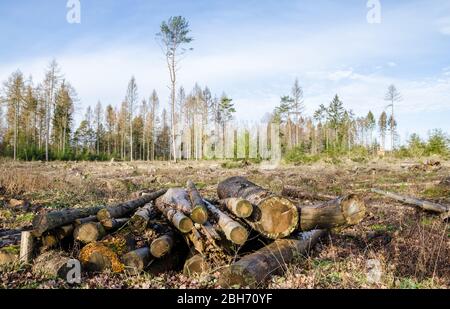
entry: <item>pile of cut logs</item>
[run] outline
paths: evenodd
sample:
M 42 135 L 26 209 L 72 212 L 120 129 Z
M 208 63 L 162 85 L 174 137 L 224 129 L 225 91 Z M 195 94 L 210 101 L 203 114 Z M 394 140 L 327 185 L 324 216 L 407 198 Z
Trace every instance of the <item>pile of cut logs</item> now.
M 64 278 L 70 269 L 70 259 L 77 258 L 86 272 L 100 272 L 106 270 L 119 273 L 126 272 L 137 274 L 145 271 L 154 274 L 170 271 L 182 271 L 189 276 L 201 273 L 220 272 L 218 285 L 223 287 L 242 286 L 256 287 L 274 275 L 283 273 L 286 265 L 307 252 L 330 229 L 358 224 L 365 217 L 365 204 L 356 196 L 350 195 L 332 199 L 315 206 L 302 206 L 296 199 L 306 195 L 295 187 L 286 187 L 281 195 L 277 195 L 241 177 L 232 177 L 220 183 L 217 188 L 217 199 L 208 199 L 201 195 L 192 181 L 188 181 L 186 188 L 173 188 L 150 192 L 142 192 L 137 199 L 111 206 L 102 206 L 78 209 L 67 209 L 39 214 L 34 218 L 32 230 L 8 235 L 12 244 L 21 236 L 17 258 L 24 262 L 33 264 L 33 270 Z M 15 255 L 14 250 L 1 250 L 0 263 L 13 262 Z M 328 199 L 323 196 L 316 199 Z

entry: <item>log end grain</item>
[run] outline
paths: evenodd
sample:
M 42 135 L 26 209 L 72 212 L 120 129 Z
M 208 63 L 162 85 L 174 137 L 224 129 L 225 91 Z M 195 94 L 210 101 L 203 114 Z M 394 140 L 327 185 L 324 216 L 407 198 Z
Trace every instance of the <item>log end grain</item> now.
M 122 256 L 122 261 L 125 267 L 126 272 L 130 273 L 135 275 L 140 273 L 147 267 L 150 262 L 151 258 L 149 249 L 148 247 L 144 247 L 128 253 Z
M 355 225 L 359 223 L 364 219 L 366 212 L 366 207 L 364 201 L 359 198 L 355 195 L 350 195 L 343 198 L 341 206 L 343 216 L 344 216 L 346 221 L 348 225 Z
M 97 222 L 93 222 L 89 223 L 83 224 L 79 226 L 78 225 L 74 232 L 74 236 L 75 240 L 79 241 L 85 244 L 86 244 L 97 241 L 104 237 L 106 234 L 106 232 L 102 224 L 101 224 Z
M 203 225 L 208 219 L 208 214 L 206 209 L 204 205 L 197 205 L 193 207 L 190 218 L 196 223 Z
M 226 236 L 229 240 L 238 245 L 242 245 L 247 241 L 248 237 L 248 232 L 243 226 L 238 223 L 234 221 L 230 221 L 223 229 Z
M 80 252 L 79 259 L 83 266 L 86 270 L 96 272 L 100 272 L 110 268 L 114 272 L 119 273 L 124 270 L 124 266 L 115 252 L 108 247 L 103 244 L 99 243 L 92 243 L 85 246 Z
M 299 214 L 296 206 L 289 200 L 283 197 L 273 196 L 274 197 L 269 197 L 261 201 L 258 206 L 261 216 L 256 226 L 259 232 L 260 232 L 265 236 L 272 239 L 277 239 L 287 237 L 297 228 L 299 219 Z
M 173 239 L 169 236 L 165 235 L 156 239 L 152 242 L 150 247 L 150 251 L 153 257 L 160 258 L 164 256 L 170 252 L 173 246 Z
M 184 265 L 183 272 L 183 274 L 190 277 L 204 273 L 208 270 L 209 267 L 207 262 L 205 258 L 201 255 L 197 254 L 187 259 Z
M 253 212 L 253 206 L 249 201 L 242 199 L 237 199 L 233 206 L 234 212 L 238 217 L 243 218 L 247 218 L 251 216 Z
M 177 212 L 174 216 L 172 220 L 172 221 L 177 228 L 178 228 L 180 232 L 184 233 L 188 233 L 193 229 L 194 225 L 191 219 L 179 212 Z

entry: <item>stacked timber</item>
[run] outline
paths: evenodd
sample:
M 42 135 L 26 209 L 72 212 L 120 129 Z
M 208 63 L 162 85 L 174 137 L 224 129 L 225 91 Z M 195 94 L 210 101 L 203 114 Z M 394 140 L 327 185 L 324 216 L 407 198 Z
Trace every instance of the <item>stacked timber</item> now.
M 358 224 L 365 216 L 365 205 L 358 197 L 351 195 L 340 197 L 322 196 L 296 191 L 294 187 L 286 187 L 282 195 L 278 195 L 242 177 L 234 177 L 223 180 L 217 187 L 217 197 L 204 197 L 193 181 L 188 181 L 185 188 L 174 188 L 155 191 L 144 191 L 133 200 L 109 206 L 102 205 L 83 209 L 69 209 L 39 214 L 34 218 L 32 231 L 1 231 L 0 241 L 14 246 L 18 249 L 1 250 L 0 264 L 19 260 L 24 263 L 33 263 L 35 271 L 61 277 L 66 276 L 68 260 L 78 259 L 84 271 L 99 272 L 107 270 L 117 273 L 126 272 L 132 274 L 147 272 L 155 274 L 170 271 L 181 271 L 189 277 L 222 269 L 219 284 L 224 287 L 242 285 L 255 287 L 272 276 L 283 272 L 286 264 L 292 262 L 295 257 L 306 254 L 329 229 Z M 326 201 L 316 206 L 303 206 L 297 201 L 289 199 L 295 197 L 300 198 L 313 198 Z

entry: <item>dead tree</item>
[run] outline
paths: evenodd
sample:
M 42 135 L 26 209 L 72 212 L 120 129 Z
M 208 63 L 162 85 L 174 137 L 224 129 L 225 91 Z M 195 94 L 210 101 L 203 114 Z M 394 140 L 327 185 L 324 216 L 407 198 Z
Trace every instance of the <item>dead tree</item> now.
M 372 192 L 376 193 L 395 200 L 403 203 L 411 205 L 416 206 L 424 210 L 433 212 L 443 214 L 450 212 L 450 207 L 448 206 L 435 203 L 418 199 L 411 197 L 401 195 L 376 189 L 372 189 Z
M 289 200 L 283 197 L 277 196 L 242 177 L 232 177 L 220 183 L 217 190 L 220 199 L 237 198 L 241 198 L 247 200 L 255 206 L 252 216 L 245 220 L 251 227 L 266 237 L 272 239 L 276 239 L 289 236 L 298 226 L 299 214 L 296 206 Z
M 305 255 L 311 247 L 315 245 L 318 241 L 326 232 L 322 229 L 309 232 L 303 233 L 300 239 L 283 239 L 277 240 L 271 244 L 251 254 L 244 257 L 237 262 L 227 267 L 221 274 L 218 282 L 220 286 L 225 288 L 237 286 L 242 286 L 257 287 L 267 281 L 271 276 L 283 274 L 288 263 L 293 261 L 295 257 Z
M 353 194 L 348 196 L 342 197 L 322 204 L 318 206 L 302 206 L 298 208 L 300 216 L 299 225 L 299 229 L 302 231 L 308 231 L 316 229 L 330 229 L 332 228 L 349 226 L 358 224 L 364 219 L 366 208 L 364 202 Z

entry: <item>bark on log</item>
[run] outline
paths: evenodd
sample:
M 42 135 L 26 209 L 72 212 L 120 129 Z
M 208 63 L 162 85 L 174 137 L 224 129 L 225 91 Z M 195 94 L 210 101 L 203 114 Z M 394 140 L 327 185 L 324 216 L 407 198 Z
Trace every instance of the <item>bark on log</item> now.
M 57 277 L 66 280 L 68 272 L 72 269 L 71 265 L 67 263 L 73 259 L 67 256 L 62 252 L 58 251 L 51 251 L 44 253 L 37 257 L 32 268 L 33 273 L 41 275 L 45 275 L 53 277 Z
M 87 223 L 77 226 L 73 234 L 76 241 L 80 241 L 81 243 L 86 244 L 94 242 L 100 240 L 106 235 L 106 231 L 102 224 L 98 222 L 90 222 L 92 223 Z
M 283 188 L 282 195 L 288 197 L 299 199 L 318 200 L 326 201 L 336 199 L 337 197 L 335 196 L 317 193 L 311 193 L 303 191 L 301 188 L 293 186 L 284 186 Z
M 97 216 L 98 221 L 102 223 L 105 228 L 111 228 L 113 224 L 112 219 L 117 218 L 122 218 L 133 212 L 137 209 L 153 201 L 166 193 L 167 190 L 163 189 L 152 193 L 144 195 L 137 199 L 122 203 L 102 209 L 98 211 Z
M 31 231 L 25 231 L 21 233 L 20 252 L 19 258 L 21 262 L 27 263 L 31 262 L 34 256 L 34 249 L 35 249 L 34 245 L 35 239 Z
M 187 183 L 187 189 L 188 193 L 192 206 L 191 218 L 195 223 L 202 224 L 206 223 L 208 219 L 208 214 L 206 206 L 201 196 L 194 183 L 190 180 Z
M 16 235 L 21 233 L 23 231 L 21 230 L 1 230 L 0 233 L 0 238 L 3 238 L 7 236 Z
M 96 215 L 92 215 L 94 216 L 90 216 L 85 218 L 76 219 L 74 222 L 74 225 L 77 226 L 87 223 L 93 222 L 97 222 L 98 221 Z
M 294 260 L 295 257 L 303 255 L 307 253 L 311 247 L 315 245 L 322 236 L 327 232 L 323 230 L 317 230 L 309 232 L 302 233 L 302 239 L 280 239 L 252 254 L 246 256 L 237 262 L 227 267 L 220 275 L 218 283 L 221 287 L 226 288 L 237 286 L 243 287 L 247 286 L 255 288 L 267 280 L 272 276 L 282 274 L 285 270 L 286 265 Z
M 33 219 L 33 226 L 34 230 L 33 233 L 36 237 L 40 237 L 45 232 L 49 230 L 55 229 L 55 228 L 73 223 L 77 219 L 88 217 L 97 214 L 99 210 L 104 209 L 103 205 L 98 207 L 95 207 L 83 209 L 67 209 L 60 211 L 56 211 L 38 215 Z
M 152 256 L 149 247 L 144 247 L 139 249 L 132 251 L 122 256 L 122 261 L 125 267 L 125 271 L 131 274 L 136 275 L 140 273 L 145 270 L 152 260 Z
M 248 201 L 244 199 L 240 198 L 227 198 L 229 199 L 220 200 L 219 203 L 221 206 L 227 209 L 232 213 L 239 218 L 248 218 L 252 215 L 253 211 L 253 205 Z
M 299 214 L 296 206 L 289 200 L 283 197 L 277 196 L 242 177 L 232 177 L 220 183 L 218 187 L 218 195 L 220 199 L 235 198 L 241 198 L 247 200 L 254 205 L 254 210 L 252 216 L 245 220 L 251 227 L 266 237 L 272 239 L 276 239 L 289 236 L 298 226 Z
M 299 229 L 302 231 L 308 231 L 316 229 L 330 229 L 332 228 L 349 226 L 358 224 L 364 219 L 366 208 L 364 202 L 354 195 L 348 195 L 322 204 L 318 206 L 300 206 L 299 209 L 300 218 L 299 223 Z
M 227 215 L 210 203 L 205 201 L 207 207 L 210 212 L 223 232 L 227 239 L 234 243 L 238 245 L 242 245 L 247 241 L 248 237 L 248 231 L 241 225 L 237 222 L 232 219 Z
M 182 233 L 189 233 L 193 227 L 193 223 L 191 219 L 187 217 L 181 212 L 175 209 L 173 209 L 171 204 L 166 204 L 166 200 L 163 195 L 155 201 L 155 205 L 164 216 Z
M 416 206 L 424 210 L 438 213 L 443 214 L 450 212 L 450 206 L 443 205 L 406 196 L 401 195 L 394 193 L 389 192 L 375 189 L 370 190 L 373 192 L 395 200 L 403 203 L 411 205 Z
M 153 203 L 149 203 L 142 207 L 141 209 L 137 210 L 130 220 L 130 229 L 133 233 L 137 235 L 141 235 L 146 229 L 148 225 L 149 221 L 157 217 L 158 215 L 156 208 Z
M 166 234 L 161 236 L 152 241 L 151 245 L 150 246 L 150 251 L 152 255 L 156 258 L 160 258 L 164 256 L 169 253 L 172 249 L 174 245 L 174 237 L 173 233 L 168 233 Z
M 189 196 L 186 190 L 179 188 L 173 188 L 166 191 L 168 192 L 156 200 L 157 207 L 159 208 L 158 204 L 162 204 L 162 203 L 171 208 L 178 211 L 191 218 L 194 222 L 198 223 L 203 220 L 205 216 L 203 213 L 203 209 L 200 207 L 193 208 L 190 201 Z

